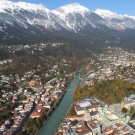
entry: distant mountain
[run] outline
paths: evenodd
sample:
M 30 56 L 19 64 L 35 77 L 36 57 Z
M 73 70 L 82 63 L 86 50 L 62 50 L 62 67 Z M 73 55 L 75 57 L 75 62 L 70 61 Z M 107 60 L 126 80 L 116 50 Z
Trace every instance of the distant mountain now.
M 98 25 L 103 19 L 99 16 L 93 12 L 92 12 L 88 9 L 82 6 L 77 3 L 72 3 L 74 4 L 71 4 L 64 6 L 52 11 L 55 15 L 57 15 L 64 23 L 65 21 L 66 26 L 65 28 L 75 32 L 77 33 L 81 28 L 82 30 L 84 26 L 89 25 L 93 27 L 97 27 Z
M 41 41 L 45 38 L 48 40 L 55 35 L 59 36 L 57 35 L 63 36 L 63 33 L 75 33 L 79 34 L 88 33 L 94 30 L 94 29 L 103 32 L 103 31 L 107 32 L 109 29 L 109 34 L 111 30 L 122 31 L 122 32 L 130 29 L 134 30 L 135 26 L 135 18 L 134 16 L 122 15 L 117 14 L 110 11 L 106 10 L 97 9 L 95 12 L 91 11 L 85 7 L 77 3 L 75 3 L 63 6 L 57 9 L 52 11 L 48 9 L 43 5 L 39 4 L 39 5 L 29 3 L 21 2 L 16 2 L 18 3 L 4 0 L 6 1 L 0 1 L 0 5 L 2 5 L 0 8 L 0 43 L 7 44 L 14 43 L 12 44 L 20 43 L 25 40 L 25 43 L 29 43 L 29 39 L 33 39 L 33 42 L 37 41 L 35 42 Z
M 128 28 L 132 29 L 135 28 L 135 16 L 122 15 L 114 13 L 108 10 L 104 10 L 98 9 L 94 12 L 103 18 L 104 20 L 105 18 L 104 25 L 105 25 L 109 27 L 114 29 L 119 30 L 130 29 Z
M 59 24 L 57 24 L 57 21 L 60 20 L 56 18 L 58 17 L 56 16 L 48 9 L 45 6 L 22 2 L 15 3 L 8 1 L 0 1 L 0 3 L 2 6 L 0 9 L 0 21 L 7 24 L 11 24 L 10 25 L 15 27 L 14 23 L 16 23 L 20 26 L 26 29 L 28 29 L 31 25 L 36 27 L 41 26 L 42 26 L 47 29 L 50 28 L 59 29 Z

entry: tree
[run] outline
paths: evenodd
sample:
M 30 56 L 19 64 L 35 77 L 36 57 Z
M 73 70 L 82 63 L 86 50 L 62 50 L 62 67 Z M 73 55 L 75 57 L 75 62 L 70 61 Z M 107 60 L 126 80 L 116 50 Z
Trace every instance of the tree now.
M 77 114 L 76 113 L 74 107 L 75 106 L 72 106 L 69 112 L 69 115 L 73 116 Z
M 127 113 L 128 110 L 126 108 L 122 108 L 122 112 L 125 113 Z

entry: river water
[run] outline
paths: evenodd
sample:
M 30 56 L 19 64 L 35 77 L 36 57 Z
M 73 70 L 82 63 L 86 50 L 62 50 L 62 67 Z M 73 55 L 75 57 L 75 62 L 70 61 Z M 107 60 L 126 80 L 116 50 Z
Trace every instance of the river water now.
M 74 88 L 78 85 L 79 81 L 79 72 L 70 83 L 68 87 L 67 91 L 64 96 L 59 105 L 52 114 L 48 120 L 39 131 L 37 135 L 53 135 L 54 133 L 58 128 L 61 122 L 63 117 L 64 117 L 70 106 L 72 102 L 72 98 L 74 90 Z

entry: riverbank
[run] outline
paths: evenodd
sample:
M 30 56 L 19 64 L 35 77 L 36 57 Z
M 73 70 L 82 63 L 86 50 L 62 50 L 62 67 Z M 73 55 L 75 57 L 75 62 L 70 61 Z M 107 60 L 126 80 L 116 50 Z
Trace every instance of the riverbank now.
M 55 130 L 54 135 L 57 135 L 58 130 L 60 127 L 62 122 L 67 116 L 70 112 L 72 108 L 74 105 L 73 103 L 72 103 L 69 108 L 66 114 L 64 115 L 60 124 L 56 131 Z M 80 76 L 79 74 L 79 78 L 78 76 L 79 80 L 78 84 L 82 83 L 81 82 L 80 78 L 81 80 Z M 84 70 L 81 71 L 84 72 L 83 74 L 85 74 L 85 68 Z
M 78 84 L 79 82 L 79 72 L 71 81 L 68 87 L 69 88 L 64 91 L 66 91 L 65 94 L 64 94 L 62 99 L 58 106 L 53 112 L 46 122 L 41 128 L 37 134 L 38 135 L 53 135 L 55 133 L 59 126 L 62 120 L 70 106 L 72 101 L 72 97 L 74 89 Z
M 65 118 L 66 118 L 69 113 L 70 109 L 71 109 L 73 104 L 72 103 L 68 110 L 64 117 L 63 117 L 61 122 L 62 123 Z M 61 126 L 61 124 L 60 124 L 58 128 L 54 133 L 54 135 L 57 135 L 58 130 Z
M 50 117 L 51 115 L 59 105 L 59 104 L 61 101 L 66 92 L 66 91 L 68 88 L 69 87 L 65 87 L 63 90 L 63 91 L 59 98 L 53 105 L 50 109 L 48 113 L 48 118 L 44 121 L 42 126 L 44 126 Z M 73 76 L 71 76 L 68 81 L 66 85 L 68 86 L 72 80 L 73 78 Z M 38 134 L 41 128 L 35 133 L 35 135 L 39 135 Z

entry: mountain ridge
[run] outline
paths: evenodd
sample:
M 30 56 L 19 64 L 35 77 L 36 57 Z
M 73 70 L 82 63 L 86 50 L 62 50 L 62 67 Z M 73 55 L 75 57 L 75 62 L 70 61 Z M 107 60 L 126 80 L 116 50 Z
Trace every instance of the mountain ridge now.
M 39 36 L 39 32 L 42 37 L 45 34 L 51 33 L 53 36 L 56 32 L 56 34 L 61 31 L 65 31 L 70 32 L 81 34 L 83 35 L 84 31 L 85 28 L 89 29 L 86 31 L 92 31 L 92 29 L 97 29 L 101 31 L 107 31 L 107 29 L 110 29 L 118 31 L 122 31 L 122 32 L 129 29 L 135 29 L 135 18 L 134 16 L 122 15 L 117 14 L 110 11 L 106 10 L 97 9 L 96 11 L 91 11 L 87 8 L 77 3 L 74 3 L 63 6 L 58 8 L 54 10 L 50 10 L 43 5 L 41 4 L 34 4 L 22 2 L 0 1 L 1 6 L 0 11 L 0 42 L 5 42 L 5 40 L 9 39 L 9 41 L 13 39 L 18 41 L 24 38 L 28 38 L 30 36 Z
M 74 22 L 79 20 L 75 18 L 78 18 L 75 16 L 80 16 L 78 17 L 80 20 L 81 16 L 85 21 L 82 22 L 79 27 L 86 25 L 87 22 L 94 27 L 96 27 L 95 24 L 92 23 L 90 19 L 85 16 L 87 14 L 94 14 L 94 13 L 99 16 L 103 19 L 106 19 L 100 23 L 105 24 L 105 21 L 109 21 L 108 23 L 109 23 L 108 27 L 112 27 L 114 29 L 115 27 L 109 24 L 114 22 L 110 22 L 110 19 L 120 19 L 120 21 L 124 19 L 125 18 L 132 19 L 129 21 L 133 20 L 135 24 L 135 17 L 126 15 L 120 15 L 112 12 L 108 10 L 104 10 L 98 9 L 94 12 L 89 10 L 89 9 L 77 3 L 74 3 L 63 6 L 58 8 L 54 10 L 50 10 L 43 5 L 39 4 L 34 4 L 23 2 L 18 2 L 4 1 L 0 1 L 0 2 L 2 5 L 1 10 L 0 8 L 0 13 L 4 13 L 13 16 L 15 21 L 15 19 L 19 16 L 16 16 L 16 14 L 19 14 L 23 16 L 25 15 L 25 19 L 24 19 L 27 23 L 31 25 L 35 25 L 37 24 L 43 26 L 47 29 L 51 27 L 51 28 L 58 29 L 58 30 L 62 28 L 57 26 L 57 24 L 61 25 L 63 29 L 64 28 L 76 32 L 78 31 L 76 30 L 78 29 L 74 28 L 79 26 L 76 26 L 78 22 Z M 31 18 L 22 12 L 29 12 L 36 15 L 34 16 L 36 17 Z M 123 29 L 127 27 L 125 27 L 121 27 L 122 30 Z M 74 23 L 74 25 L 71 25 L 71 23 Z M 75 20 L 71 22 L 70 20 L 74 20 L 73 19 Z M 132 28 L 128 26 L 126 26 L 129 28 Z M 117 29 L 117 26 L 116 28 L 117 30 L 121 30 L 119 29 Z M 119 23 L 119 25 L 123 25 Z M 26 22 L 25 25 L 27 25 Z M 135 27 L 135 25 L 132 26 Z M 17 20 L 18 21 L 20 18 Z M 131 22 L 130 25 L 131 27 Z M 72 17 L 71 15 L 72 13 Z M 22 23 L 22 20 L 21 21 Z M 26 26 L 25 27 L 26 29 Z
M 99 9 L 99 8 L 94 11 L 94 12 L 101 16 L 104 18 L 112 18 L 110 17 L 117 18 L 128 17 L 134 19 L 135 19 L 135 16 L 131 16 L 126 14 L 122 15 L 123 14 L 118 14 L 109 10 L 103 9 Z M 102 15 L 103 15 L 104 16 L 102 16 Z

